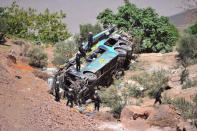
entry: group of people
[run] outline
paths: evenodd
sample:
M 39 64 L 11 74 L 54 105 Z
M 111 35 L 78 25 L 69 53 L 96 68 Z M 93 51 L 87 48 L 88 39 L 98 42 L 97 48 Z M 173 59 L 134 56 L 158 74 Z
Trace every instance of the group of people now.
M 80 60 L 81 57 L 85 57 L 86 55 L 86 51 L 88 51 L 90 51 L 93 44 L 93 33 L 91 32 L 89 32 L 88 38 L 88 42 L 87 49 L 86 50 L 83 48 L 83 44 L 81 43 L 79 47 L 79 50 L 76 55 L 76 69 L 79 73 L 80 69 L 81 66 L 80 63 L 81 65 Z
M 74 92 L 72 88 L 70 88 L 66 91 L 65 92 L 65 96 L 67 99 L 67 104 L 65 105 L 69 106 L 69 103 L 71 108 L 72 108 L 74 103 L 75 97 Z M 99 111 L 101 100 L 100 96 L 99 96 L 97 91 L 95 91 L 95 92 L 92 99 L 94 103 L 95 107 L 95 110 Z M 59 86 L 60 86 L 59 80 L 57 80 L 55 86 L 55 101 L 60 102 L 60 98 L 59 91 L 60 91 L 59 88 L 60 90 Z

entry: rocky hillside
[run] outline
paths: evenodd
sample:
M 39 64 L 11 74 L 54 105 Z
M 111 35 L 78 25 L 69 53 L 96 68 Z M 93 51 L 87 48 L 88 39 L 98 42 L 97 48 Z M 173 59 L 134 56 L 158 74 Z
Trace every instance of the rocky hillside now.
M 0 45 L 0 106 L 0 130 L 16 130 L 14 131 L 21 130 L 66 130 L 95 130 L 99 122 L 93 119 L 80 114 L 74 112 L 68 107 L 66 105 L 65 100 L 58 103 L 54 101 L 54 97 L 48 93 L 49 86 L 47 82 L 34 76 L 33 72 L 35 69 L 29 66 L 27 63 L 20 61 L 19 57 L 20 51 L 16 51 L 19 45 L 15 45 L 10 39 L 5 45 Z M 14 48 L 16 52 L 16 63 L 13 63 L 12 59 L 8 58 L 9 54 L 9 50 Z

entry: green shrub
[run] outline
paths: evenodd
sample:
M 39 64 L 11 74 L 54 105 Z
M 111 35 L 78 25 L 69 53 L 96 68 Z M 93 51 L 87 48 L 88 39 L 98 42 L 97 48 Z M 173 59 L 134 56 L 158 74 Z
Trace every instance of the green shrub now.
M 77 45 L 74 41 L 68 40 L 64 42 L 63 41 L 58 43 L 55 45 L 54 54 L 54 60 L 51 62 L 55 65 L 58 66 L 63 64 L 71 58 L 77 51 L 78 50 Z
M 188 27 L 189 33 L 197 36 L 197 21 L 196 23 Z
M 116 115 L 118 115 L 119 118 L 120 115 L 122 110 L 126 104 L 122 97 L 121 96 L 118 92 L 118 91 L 116 86 L 112 86 L 114 87 L 110 87 L 103 91 L 99 92 L 100 98 L 101 96 L 102 103 L 106 106 L 110 107 L 111 108 L 111 112 Z
M 139 98 L 144 97 L 144 92 L 142 91 L 134 85 L 135 86 L 127 85 L 129 84 L 125 85 L 126 86 L 127 92 L 128 92 L 130 97 Z
M 175 44 L 178 39 L 179 36 L 178 31 L 174 25 L 169 23 L 169 19 L 168 17 L 160 16 L 156 13 L 154 9 L 150 8 L 151 7 L 141 9 L 136 7 L 136 5 L 130 3 L 129 0 L 126 0 L 124 6 L 122 6 L 118 7 L 118 11 L 117 13 L 113 13 L 110 9 L 105 9 L 104 11 L 100 12 L 97 18 L 103 25 L 105 27 L 109 26 L 111 24 L 115 24 L 119 28 L 125 31 L 130 32 L 131 32 L 131 35 L 136 36 L 142 36 L 141 48 L 143 52 L 163 52 L 163 53 L 167 52 L 172 51 L 172 48 Z
M 48 56 L 47 55 L 42 49 L 38 48 L 33 48 L 33 49 L 29 51 L 27 56 L 29 57 L 29 64 L 33 66 L 43 68 L 41 67 L 46 67 L 47 65 Z
M 183 36 L 178 44 L 177 50 L 181 59 L 185 61 L 186 60 L 196 60 L 197 58 L 197 38 L 195 36 L 191 35 L 185 35 L 187 36 Z

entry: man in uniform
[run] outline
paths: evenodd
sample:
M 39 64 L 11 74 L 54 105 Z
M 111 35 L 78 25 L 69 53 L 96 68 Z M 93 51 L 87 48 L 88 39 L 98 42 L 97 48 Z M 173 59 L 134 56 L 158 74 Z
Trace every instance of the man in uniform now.
M 71 109 L 73 107 L 73 103 L 74 97 L 73 90 L 70 88 L 67 94 L 67 105 L 68 107 L 69 103 L 71 103 L 71 107 L 70 105 Z
M 76 55 L 76 67 L 77 71 L 80 71 L 80 53 L 79 51 Z
M 83 47 L 83 43 L 81 43 L 79 47 L 79 51 L 83 58 L 84 57 L 86 56 L 86 53 Z
M 163 92 L 163 88 L 160 88 L 158 92 L 156 93 L 154 105 L 155 104 L 156 104 L 158 101 L 160 105 L 162 103 L 161 98 L 162 98 L 161 93 Z
M 93 36 L 92 32 L 89 32 L 88 39 L 88 49 L 90 52 L 91 49 L 92 44 L 93 46 Z
M 95 105 L 95 110 L 99 111 L 101 101 L 100 96 L 99 96 L 97 91 L 95 91 L 94 98 L 93 98 Z
M 57 79 L 55 87 L 55 101 L 59 102 L 60 101 L 59 90 L 59 81 Z

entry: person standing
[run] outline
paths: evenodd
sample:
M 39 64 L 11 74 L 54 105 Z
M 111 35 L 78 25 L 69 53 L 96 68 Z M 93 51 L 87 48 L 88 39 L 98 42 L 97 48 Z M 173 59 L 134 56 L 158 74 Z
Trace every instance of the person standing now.
M 163 88 L 160 88 L 158 92 L 156 93 L 154 105 L 155 104 L 156 104 L 158 101 L 160 105 L 162 103 L 161 98 L 162 98 L 161 93 L 163 92 Z
M 76 68 L 79 73 L 80 70 L 80 53 L 79 51 L 76 55 Z
M 82 56 L 82 57 L 86 57 L 86 53 L 83 47 L 83 43 L 81 43 L 79 47 L 79 51 Z
M 67 94 L 67 104 L 66 105 L 68 106 L 70 102 L 71 106 L 70 106 L 72 109 L 73 105 L 74 97 L 73 90 L 70 88 Z
M 55 90 L 55 101 L 60 102 L 59 89 L 59 81 L 56 81 Z
M 93 100 L 94 98 L 95 110 L 99 111 L 101 100 L 100 96 L 99 96 L 97 91 L 96 90 L 94 96 Z
M 93 44 L 93 36 L 92 32 L 89 32 L 88 39 L 88 51 L 90 51 Z

